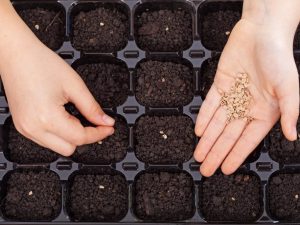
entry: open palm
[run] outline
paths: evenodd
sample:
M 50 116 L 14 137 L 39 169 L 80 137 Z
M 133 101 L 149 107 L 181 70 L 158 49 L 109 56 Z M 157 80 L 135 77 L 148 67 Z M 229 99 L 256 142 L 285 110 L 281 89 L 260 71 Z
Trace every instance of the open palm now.
M 195 131 L 197 135 L 201 138 L 195 152 L 194 156 L 197 161 L 202 162 L 200 170 L 204 176 L 211 176 L 222 163 L 222 171 L 226 174 L 231 174 L 238 168 L 263 139 L 279 118 L 281 114 L 281 122 L 283 131 L 286 137 L 290 140 L 296 140 L 297 134 L 295 126 L 298 118 L 299 110 L 299 84 L 297 71 L 293 56 L 292 45 L 271 28 L 264 27 L 250 22 L 242 18 L 234 28 L 221 56 L 214 82 L 202 105 L 197 119 Z M 249 115 L 254 120 L 249 123 L 242 119 L 238 119 L 226 124 L 227 116 L 226 109 L 220 105 L 221 96 L 219 91 L 226 92 L 234 85 L 236 76 L 242 73 L 248 74 L 250 86 L 248 88 L 252 96 Z

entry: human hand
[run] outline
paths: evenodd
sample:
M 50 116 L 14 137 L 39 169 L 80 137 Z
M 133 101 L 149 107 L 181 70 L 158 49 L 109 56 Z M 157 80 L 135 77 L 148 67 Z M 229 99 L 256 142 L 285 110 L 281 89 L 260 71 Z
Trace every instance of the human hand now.
M 279 118 L 281 114 L 281 123 L 284 134 L 291 141 L 297 138 L 296 124 L 299 112 L 299 84 L 297 71 L 293 56 L 292 45 L 292 40 L 276 30 L 275 26 L 261 24 L 242 18 L 234 28 L 221 56 L 214 82 L 202 105 L 197 119 L 195 131 L 197 135 L 201 138 L 194 154 L 196 160 L 202 163 L 200 170 L 204 176 L 211 176 L 222 163 L 222 172 L 229 175 L 236 170 L 263 139 Z M 240 73 L 245 73 L 249 75 L 250 85 L 248 88 L 252 96 L 249 114 L 247 115 L 255 119 L 248 124 L 244 119 L 239 119 L 226 124 L 227 116 L 227 112 L 225 108 L 220 106 L 221 95 L 218 91 L 227 92 L 234 85 L 235 79 Z
M 63 61 L 60 57 L 36 40 L 30 40 L 28 47 L 30 54 L 27 50 L 19 49 L 16 57 L 5 61 L 9 62 L 6 66 L 2 68 L 1 73 L 10 109 L 14 123 L 19 132 L 28 138 L 43 146 L 53 150 L 64 156 L 70 156 L 75 150 L 76 146 L 97 142 L 114 133 L 114 120 L 106 115 L 89 91 L 82 80 L 72 68 Z M 67 113 L 64 106 L 68 102 L 74 103 L 79 111 L 97 127 L 83 127 L 79 120 Z

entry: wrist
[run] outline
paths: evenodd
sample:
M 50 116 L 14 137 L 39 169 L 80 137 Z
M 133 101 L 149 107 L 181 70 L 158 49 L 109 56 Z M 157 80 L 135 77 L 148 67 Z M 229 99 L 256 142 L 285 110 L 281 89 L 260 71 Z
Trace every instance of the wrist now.
M 262 26 L 261 30 L 264 29 L 272 30 L 280 36 L 286 38 L 289 42 L 293 42 L 294 35 L 299 23 L 300 19 L 300 13 L 299 15 L 300 7 L 300 0 L 291 0 L 287 1 L 283 0 L 244 0 L 242 19 L 246 20 L 258 26 Z
M 9 1 L 6 0 L 2 1 L 0 0 L 0 13 L 1 17 L 0 24 L 0 71 L 1 77 L 5 76 L 5 70 L 10 67 L 13 62 L 17 60 L 29 51 L 40 42 L 38 40 L 35 36 L 18 15 Z

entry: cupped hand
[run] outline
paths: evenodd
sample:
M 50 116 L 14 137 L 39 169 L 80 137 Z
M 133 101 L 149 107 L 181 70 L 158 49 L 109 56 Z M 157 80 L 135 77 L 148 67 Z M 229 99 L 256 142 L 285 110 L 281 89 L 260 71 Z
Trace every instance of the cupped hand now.
M 43 45 L 37 40 L 29 40 L 24 47 L 20 48 L 12 58 L 6 60 L 6 65 L 1 68 L 1 75 L 13 120 L 18 131 L 28 138 L 31 139 L 40 145 L 53 150 L 62 155 L 69 156 L 75 151 L 76 146 L 97 142 L 114 133 L 114 120 L 105 114 L 99 105 L 93 97 L 82 80 L 76 72 L 57 55 Z M 74 103 L 77 108 L 95 127 L 83 127 L 79 120 L 66 112 L 64 105 L 69 102 Z
M 252 22 L 242 18 L 235 26 L 225 47 L 220 59 L 214 82 L 201 107 L 197 120 L 195 130 L 197 136 L 201 137 L 194 154 L 195 159 L 201 163 L 200 172 L 205 176 L 211 176 L 221 166 L 223 173 L 230 174 L 237 170 L 247 157 L 260 143 L 281 116 L 281 124 L 283 132 L 287 139 L 294 141 L 297 137 L 296 125 L 299 113 L 299 87 L 298 74 L 293 55 L 292 46 L 291 41 L 286 39 L 275 27 L 252 23 Z M 248 74 L 250 86 L 248 88 L 252 96 L 248 115 L 254 119 L 251 122 L 241 119 L 234 120 L 227 124 L 227 113 L 225 108 L 220 105 L 221 96 L 220 92 L 228 92 L 235 82 L 235 78 L 242 73 Z

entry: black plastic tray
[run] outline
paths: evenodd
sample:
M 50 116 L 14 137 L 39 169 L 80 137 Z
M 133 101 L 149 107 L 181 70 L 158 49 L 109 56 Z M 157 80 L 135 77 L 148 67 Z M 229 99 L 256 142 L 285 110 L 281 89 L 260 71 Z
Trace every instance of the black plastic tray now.
M 30 4 L 42 4 L 44 3 L 60 5 L 65 11 L 66 19 L 66 31 L 65 40 L 61 48 L 56 51 L 63 59 L 71 65 L 77 60 L 83 56 L 104 55 L 114 57 L 125 62 L 130 72 L 130 93 L 125 103 L 115 108 L 110 108 L 106 110 L 123 116 L 126 120 L 129 127 L 129 145 L 126 157 L 120 162 L 108 166 L 120 172 L 127 178 L 129 189 L 129 209 L 127 214 L 120 222 L 124 224 L 142 223 L 147 224 L 135 217 L 132 212 L 132 184 L 137 174 L 145 170 L 156 168 L 166 168 L 173 167 L 187 172 L 193 177 L 195 185 L 195 201 L 196 210 L 194 216 L 190 219 L 185 221 L 171 222 L 165 224 L 197 224 L 206 223 L 199 212 L 197 200 L 198 198 L 198 187 L 202 178 L 199 172 L 199 164 L 192 159 L 182 164 L 176 165 L 152 165 L 146 164 L 138 160 L 134 154 L 133 129 L 136 120 L 142 115 L 156 111 L 175 110 L 181 114 L 189 116 L 194 122 L 202 102 L 200 95 L 200 86 L 201 66 L 204 61 L 220 53 L 206 49 L 201 42 L 200 35 L 200 30 L 198 22 L 199 14 L 205 5 L 213 1 L 197 0 L 118 0 L 89 1 L 63 0 L 54 1 L 46 0 L 14 0 L 14 5 L 19 6 Z M 154 56 L 174 56 L 181 57 L 191 63 L 193 68 L 195 95 L 192 101 L 187 106 L 176 108 L 151 108 L 140 105 L 136 100 L 134 93 L 134 73 L 136 65 L 142 60 Z M 128 44 L 123 50 L 114 53 L 86 52 L 80 52 L 73 48 L 71 43 L 72 35 L 71 26 L 72 10 L 76 5 L 85 3 L 87 2 L 101 2 L 118 3 L 128 8 L 130 21 L 130 32 Z M 136 44 L 134 34 L 134 17 L 136 9 L 143 6 L 146 2 L 153 2 L 158 5 L 162 3 L 172 5 L 177 4 L 181 4 L 191 10 L 193 21 L 193 43 L 190 48 L 182 52 L 146 52 L 141 50 Z M 10 171 L 18 168 L 27 167 L 43 166 L 48 168 L 58 174 L 61 180 L 63 205 L 60 215 L 50 223 L 55 224 L 71 224 L 65 207 L 66 189 L 68 179 L 72 173 L 84 167 L 89 167 L 88 165 L 78 164 L 67 158 L 62 157 L 50 164 L 22 165 L 8 161 L 4 154 L 5 139 L 1 138 L 0 141 L 1 146 L 0 153 L 0 181 Z M 246 162 L 242 167 L 257 174 L 261 180 L 264 195 L 263 199 L 264 205 L 264 210 L 256 223 L 270 223 L 279 222 L 272 219 L 267 210 L 267 203 L 265 190 L 269 178 L 274 172 L 284 168 L 286 165 L 281 165 L 271 159 L 267 151 L 266 140 L 258 148 L 256 152 L 256 156 Z M 10 116 L 8 106 L 2 89 L 0 92 L 0 133 L 2 138 L 7 131 L 3 125 Z M 7 221 L 0 217 L 0 223 L 7 224 L 29 224 L 29 222 L 21 222 Z M 30 224 L 49 224 L 49 222 L 30 222 Z M 81 222 L 77 224 L 92 224 Z M 106 165 L 96 165 L 101 167 Z M 223 3 L 228 1 L 221 0 Z M 294 166 L 298 168 L 299 164 Z M 296 54 L 299 50 L 295 50 Z

